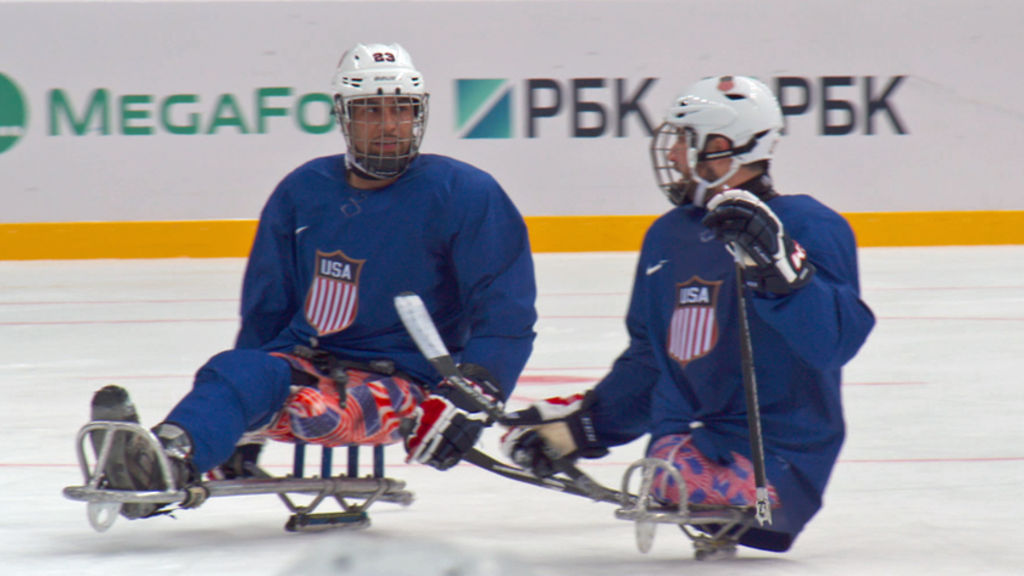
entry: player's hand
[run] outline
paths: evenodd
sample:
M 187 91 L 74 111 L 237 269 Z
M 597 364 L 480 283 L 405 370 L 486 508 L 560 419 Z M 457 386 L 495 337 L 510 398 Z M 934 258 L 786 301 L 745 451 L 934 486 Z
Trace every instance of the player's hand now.
M 458 366 L 460 372 L 464 379 L 474 390 L 483 401 L 500 411 L 503 406 L 502 400 L 503 392 L 496 380 L 487 369 L 482 366 L 470 363 L 465 363 Z M 468 413 L 473 414 L 482 411 L 481 401 L 452 383 L 444 379 L 436 388 L 435 393 L 448 399 L 458 408 Z
M 405 445 L 407 452 L 407 462 L 413 461 L 429 465 L 439 470 L 446 470 L 456 465 L 473 446 L 479 437 L 485 425 L 483 421 L 473 419 L 444 397 L 435 395 L 427 398 L 415 410 L 408 426 L 405 439 Z
M 727 190 L 714 196 L 707 204 L 708 213 L 701 222 L 716 234 L 717 238 L 728 243 L 728 247 L 742 267 L 745 284 L 758 292 L 782 295 L 788 294 L 809 283 L 816 269 L 808 260 L 802 247 L 787 235 L 781 222 L 771 209 L 755 195 L 743 190 Z
M 440 382 L 433 395 L 420 404 L 407 427 L 405 444 L 408 454 L 407 460 L 427 464 L 440 470 L 445 470 L 455 466 L 477 441 L 486 422 L 467 416 L 484 410 L 486 404 L 500 411 L 503 405 L 500 399 L 503 392 L 491 374 L 481 366 L 473 364 L 459 364 L 459 371 L 468 385 L 474 390 L 475 394 L 470 394 L 447 380 Z
M 538 402 L 523 410 L 510 413 L 507 417 L 520 420 L 524 425 L 511 427 L 501 440 L 501 450 L 509 459 L 538 477 L 548 477 L 571 468 L 579 457 L 598 458 L 609 452 L 597 439 L 590 409 L 592 402 L 590 395 L 577 394 L 567 397 L 554 397 Z

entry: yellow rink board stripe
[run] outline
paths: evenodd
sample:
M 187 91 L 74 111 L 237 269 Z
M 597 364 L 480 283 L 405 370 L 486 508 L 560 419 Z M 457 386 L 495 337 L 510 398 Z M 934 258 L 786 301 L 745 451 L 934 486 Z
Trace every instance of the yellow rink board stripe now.
M 51 223 L 0 223 L 0 260 L 197 257 L 245 257 L 248 253 L 256 227 L 256 220 L 205 220 L 197 221 L 85 222 Z M 853 228 L 862 247 L 1024 244 L 1024 211 L 987 211 L 951 212 L 844 213 Z M 656 216 L 534 216 L 526 218 L 534 252 L 634 251 L 639 249 L 644 233 Z

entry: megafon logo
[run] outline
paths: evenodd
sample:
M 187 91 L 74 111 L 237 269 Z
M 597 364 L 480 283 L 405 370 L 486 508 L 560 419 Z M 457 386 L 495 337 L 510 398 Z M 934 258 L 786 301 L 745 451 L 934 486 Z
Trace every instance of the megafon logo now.
M 472 139 L 486 138 L 491 139 L 506 139 L 512 137 L 512 106 L 511 101 L 512 91 L 510 82 L 505 79 L 456 79 L 456 100 L 457 104 L 456 129 L 461 138 Z
M 634 79 L 589 77 L 564 79 L 542 78 L 523 79 L 517 106 L 522 107 L 522 136 L 530 138 L 566 136 L 570 138 L 627 137 L 630 123 L 648 137 L 654 132 L 643 102 L 649 89 L 656 84 L 657 78 Z M 506 139 L 515 137 L 513 126 L 513 82 L 507 79 L 455 79 L 456 108 L 456 131 L 459 137 L 466 139 L 488 138 Z
M 8 77 L 0 72 L 0 155 L 16 144 L 25 132 L 27 124 L 27 110 L 24 97 L 16 84 Z

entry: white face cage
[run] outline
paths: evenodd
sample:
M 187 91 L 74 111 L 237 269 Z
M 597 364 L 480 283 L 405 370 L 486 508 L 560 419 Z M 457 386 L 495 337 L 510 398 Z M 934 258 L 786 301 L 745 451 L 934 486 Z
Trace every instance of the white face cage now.
M 335 97 L 335 110 L 348 147 L 346 162 L 347 167 L 366 177 L 383 180 L 396 178 L 406 171 L 419 152 L 427 121 L 429 96 L 425 94 L 415 95 L 395 95 Z

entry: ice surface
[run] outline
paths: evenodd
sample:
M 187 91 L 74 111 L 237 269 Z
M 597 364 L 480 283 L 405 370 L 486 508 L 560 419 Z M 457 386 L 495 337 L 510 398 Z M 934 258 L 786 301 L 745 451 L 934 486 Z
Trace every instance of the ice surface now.
M 678 531 L 662 525 L 649 555 L 636 551 L 631 524 L 613 518 L 613 507 L 516 483 L 464 464 L 446 473 L 403 464 L 400 449 L 389 449 L 389 475 L 406 480 L 418 500 L 409 508 L 383 503 L 371 509 L 372 528 L 360 533 L 291 534 L 282 529 L 288 513 L 273 495 L 220 498 L 170 518 L 117 522 L 106 534 L 94 533 L 87 523 L 84 504 L 62 498 L 62 487 L 82 482 L 73 453 L 74 434 L 85 421 L 92 392 L 108 382 L 129 387 L 145 424 L 154 425 L 190 387 L 192 373 L 213 353 L 230 346 L 237 326 L 237 294 L 244 262 L 236 259 L 204 260 L 0 262 L 0 566 L 0 575 L 70 574 L 107 576 L 340 574 L 427 575 L 667 575 L 671 574 L 960 575 L 1024 573 L 1024 358 L 1024 246 L 861 250 L 863 294 L 880 319 L 874 334 L 845 372 L 845 401 L 849 435 L 821 511 L 786 555 L 741 549 L 737 559 L 716 563 L 694 562 L 690 542 Z M 513 403 L 589 388 L 625 345 L 624 315 L 636 254 L 539 254 L 540 319 L 536 347 Z M 642 454 L 643 442 L 633 443 L 583 467 L 604 483 L 616 488 L 627 465 Z M 289 447 L 273 446 L 263 460 L 272 471 L 286 473 L 291 463 Z M 497 455 L 497 431 L 487 431 L 482 449 Z

